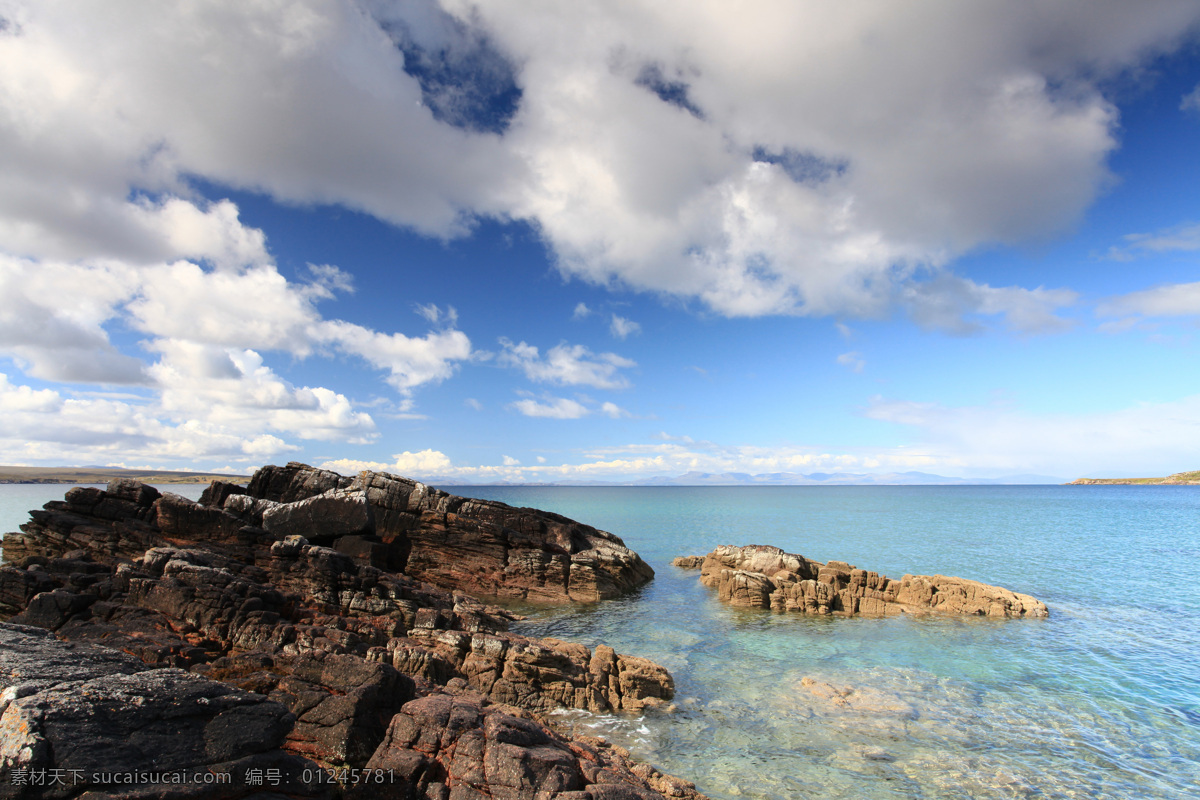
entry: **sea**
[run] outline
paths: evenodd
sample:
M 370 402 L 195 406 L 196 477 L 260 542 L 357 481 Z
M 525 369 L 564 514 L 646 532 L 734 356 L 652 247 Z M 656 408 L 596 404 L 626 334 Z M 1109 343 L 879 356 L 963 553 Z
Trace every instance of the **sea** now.
M 601 643 L 666 665 L 676 680 L 676 696 L 671 709 L 636 715 L 562 712 L 554 720 L 565 729 L 605 737 L 666 772 L 691 780 L 713 800 L 833 798 L 1200 798 L 1200 486 L 841 486 L 819 487 L 452 487 L 456 493 L 558 512 L 619 535 L 657 571 L 651 584 L 619 600 L 566 608 L 523 606 L 519 632 L 595 645 Z M 1042 599 L 1051 611 L 1047 619 L 1013 620 L 903 616 L 883 619 L 818 617 L 727 607 L 689 571 L 670 566 L 674 556 L 704 554 L 720 544 L 768 544 L 821 561 L 836 559 L 898 578 L 906 573 L 954 575 L 994 583 Z M 0 531 L 14 530 L 28 509 L 60 497 L 67 486 L 0 485 Z M 161 487 L 196 498 L 202 487 Z

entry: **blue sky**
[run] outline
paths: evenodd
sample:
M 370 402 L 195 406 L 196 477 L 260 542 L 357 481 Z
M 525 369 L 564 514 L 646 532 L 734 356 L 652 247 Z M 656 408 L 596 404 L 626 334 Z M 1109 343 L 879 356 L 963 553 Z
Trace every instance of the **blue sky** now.
M 192 3 L 0 1 L 0 463 L 247 470 L 288 460 L 460 481 L 623 480 L 697 472 L 927 472 L 966 477 L 1150 475 L 1200 468 L 1200 389 L 1196 367 L 1200 288 L 1200 9 L 1195 2 L 751 2 L 473 3 L 467 0 Z

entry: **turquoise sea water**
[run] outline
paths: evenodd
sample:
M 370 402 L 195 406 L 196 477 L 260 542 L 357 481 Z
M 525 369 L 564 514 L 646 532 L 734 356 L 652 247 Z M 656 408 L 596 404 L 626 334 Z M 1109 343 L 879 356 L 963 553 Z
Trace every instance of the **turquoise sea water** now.
M 568 609 L 535 609 L 520 631 L 593 644 L 603 642 L 667 665 L 677 680 L 676 711 L 633 718 L 568 712 L 560 721 L 581 731 L 605 735 L 667 771 L 688 778 L 712 798 L 1195 798 L 1200 790 L 1200 487 L 677 487 L 627 488 L 455 487 L 455 492 L 555 511 L 615 532 L 657 570 L 654 582 L 622 600 Z M 1049 620 L 946 619 L 942 618 L 822 619 L 726 607 L 689 572 L 668 566 L 676 554 L 702 554 L 721 544 L 774 544 L 819 560 L 840 559 L 899 578 L 904 572 L 949 574 L 984 580 L 1038 596 L 1052 609 Z M 13 530 L 28 508 L 62 495 L 63 487 L 0 486 L 0 530 Z M 802 684 L 805 678 L 855 690 L 839 705 L 816 695 Z

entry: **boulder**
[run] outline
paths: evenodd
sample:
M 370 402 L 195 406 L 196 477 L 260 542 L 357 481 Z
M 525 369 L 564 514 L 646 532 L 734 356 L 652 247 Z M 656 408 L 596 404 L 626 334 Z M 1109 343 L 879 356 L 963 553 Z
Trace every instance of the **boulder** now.
M 742 547 L 723 545 L 704 556 L 700 564 L 702 584 L 717 589 L 719 598 L 734 605 L 822 615 L 826 614 L 877 616 L 931 613 L 1016 618 L 1049 616 L 1045 604 L 1029 595 L 963 578 L 943 576 L 906 575 L 899 581 L 840 561 L 818 562 L 770 546 L 754 545 Z M 690 567 L 699 556 L 677 558 Z
M 320 784 L 304 780 L 316 765 L 280 749 L 295 718 L 282 704 L 175 669 L 153 669 L 133 658 L 104 649 L 63 643 L 44 631 L 0 623 L 3 667 L 0 679 L 0 798 L 73 797 L 87 791 L 87 797 L 105 798 L 162 796 L 161 783 L 171 783 L 172 797 L 249 797 L 259 790 L 244 779 L 251 770 L 274 771 L 295 797 L 328 797 L 330 792 Z M 204 776 L 224 775 L 218 796 Z
M 627 751 L 588 736 L 569 740 L 515 709 L 487 704 L 470 693 L 455 695 L 440 693 L 410 701 L 392 720 L 384 739 L 366 766 L 390 782 L 388 796 L 430 799 L 479 800 L 490 797 L 511 800 L 627 800 L 703 799 L 692 784 L 662 773 L 649 766 L 632 762 Z M 377 786 L 363 784 L 348 793 L 351 798 L 372 798 L 384 795 Z

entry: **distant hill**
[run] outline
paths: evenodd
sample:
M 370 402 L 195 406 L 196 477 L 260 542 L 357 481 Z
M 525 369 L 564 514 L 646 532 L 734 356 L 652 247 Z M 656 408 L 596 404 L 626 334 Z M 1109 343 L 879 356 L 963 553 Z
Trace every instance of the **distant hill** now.
M 127 469 L 103 467 L 46 467 L 0 466 L 0 484 L 28 484 L 51 483 L 80 484 L 105 483 L 118 478 L 129 478 L 146 483 L 168 484 L 179 483 L 208 483 L 214 480 L 221 480 L 236 483 L 243 483 L 249 481 L 249 476 L 241 476 L 196 472 Z
M 1200 485 L 1200 471 L 1188 471 L 1174 474 L 1166 477 L 1152 478 L 1111 479 L 1105 478 L 1083 478 L 1072 481 L 1067 485 Z

